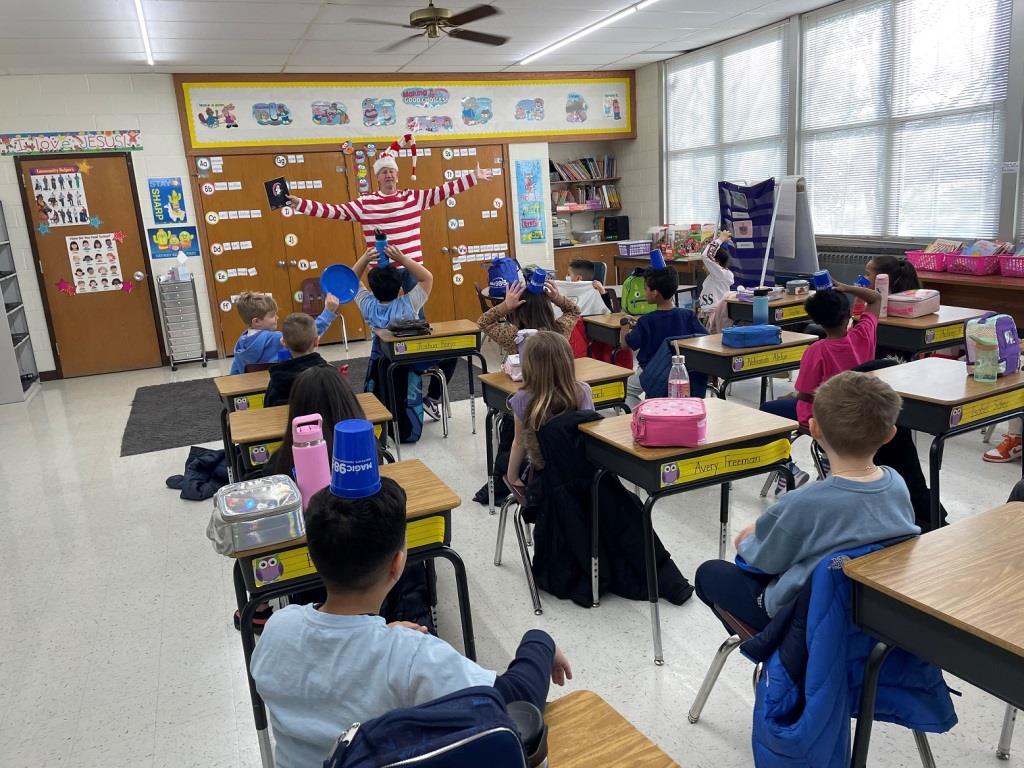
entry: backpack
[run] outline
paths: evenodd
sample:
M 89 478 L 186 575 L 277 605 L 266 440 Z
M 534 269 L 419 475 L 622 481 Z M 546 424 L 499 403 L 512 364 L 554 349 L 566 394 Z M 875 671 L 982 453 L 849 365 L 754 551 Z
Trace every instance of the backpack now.
M 504 298 L 508 286 L 519 281 L 521 276 L 519 265 L 514 259 L 506 257 L 498 257 L 492 261 L 488 269 L 488 294 L 490 298 Z
M 1020 341 L 1013 316 L 991 312 L 979 318 L 968 320 L 965 325 L 966 359 L 968 370 L 972 369 L 977 358 L 977 338 L 992 340 L 997 348 L 999 361 L 998 376 L 1013 374 L 1020 370 L 1021 358 Z
M 340 736 L 331 754 L 323 764 L 323 768 L 385 768 L 410 763 L 420 766 L 445 766 L 455 768 L 486 765 L 490 768 L 526 768 L 524 749 L 514 722 L 507 712 L 502 696 L 492 686 L 478 686 L 461 690 L 415 707 L 394 710 L 362 724 L 354 724 Z
M 624 281 L 622 287 L 621 308 L 626 314 L 637 316 L 647 314 L 656 310 L 656 305 L 645 301 L 646 282 L 644 277 L 646 269 L 638 266 Z

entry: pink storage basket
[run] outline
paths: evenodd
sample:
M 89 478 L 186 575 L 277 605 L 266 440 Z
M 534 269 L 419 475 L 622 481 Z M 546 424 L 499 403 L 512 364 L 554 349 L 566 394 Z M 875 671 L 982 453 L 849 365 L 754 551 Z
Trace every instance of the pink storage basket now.
M 999 256 L 974 256 L 956 255 L 946 260 L 946 272 L 980 276 L 995 274 L 999 271 Z
M 946 271 L 947 267 L 947 260 L 960 254 L 945 252 L 906 251 L 907 260 L 918 270 L 941 272 Z
M 1024 278 L 1024 256 L 1012 255 L 1001 255 L 999 258 L 999 271 L 1001 275 L 1008 277 Z

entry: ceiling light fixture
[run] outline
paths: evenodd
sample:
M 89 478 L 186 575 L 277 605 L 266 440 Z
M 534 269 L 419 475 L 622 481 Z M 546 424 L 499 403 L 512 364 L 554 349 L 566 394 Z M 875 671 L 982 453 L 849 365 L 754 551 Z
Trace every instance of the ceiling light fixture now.
M 659 0 L 641 0 L 641 1 L 576 32 L 569 36 L 560 40 L 545 48 L 532 54 L 519 62 L 523 67 L 544 56 L 581 39 L 593 32 L 620 20 L 652 5 Z
M 155 64 L 150 43 L 146 22 L 141 2 L 141 0 L 134 0 L 134 3 L 139 27 L 145 51 L 147 64 L 151 66 Z

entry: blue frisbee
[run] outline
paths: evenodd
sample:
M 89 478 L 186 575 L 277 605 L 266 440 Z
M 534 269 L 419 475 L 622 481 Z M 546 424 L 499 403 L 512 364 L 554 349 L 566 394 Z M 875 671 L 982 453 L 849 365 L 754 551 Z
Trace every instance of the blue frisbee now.
M 326 268 L 321 275 L 320 284 L 324 292 L 334 294 L 342 305 L 351 301 L 356 295 L 359 289 L 359 281 L 354 271 L 348 266 L 341 264 L 335 264 Z

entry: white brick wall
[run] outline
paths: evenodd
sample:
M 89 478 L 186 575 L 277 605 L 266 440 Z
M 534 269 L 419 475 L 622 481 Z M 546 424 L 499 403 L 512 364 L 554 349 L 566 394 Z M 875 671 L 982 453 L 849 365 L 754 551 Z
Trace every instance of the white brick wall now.
M 143 150 L 131 153 L 144 225 L 155 226 L 147 197 L 149 177 L 180 176 L 185 184 L 183 192 L 189 225 L 195 226 L 196 219 L 187 178 L 189 169 L 185 159 L 171 75 L 158 74 L 130 75 L 103 74 L 95 75 L 0 76 L 0 102 L 10 107 L 0 114 L 0 132 L 98 130 L 141 128 Z M 9 227 L 38 368 L 42 372 L 54 369 L 44 314 L 13 159 L 0 156 L 0 194 Z M 216 349 L 201 259 L 189 259 L 188 268 L 196 275 L 200 311 L 207 349 Z M 152 262 L 152 274 L 164 273 L 174 260 L 161 259 Z
M 658 64 L 651 64 L 636 71 L 637 104 L 637 139 L 611 142 L 610 150 L 618 159 L 621 179 L 619 189 L 623 204 L 623 214 L 630 216 L 630 237 L 639 238 L 644 236 L 648 228 L 661 223 L 661 191 L 659 182 L 661 161 L 661 133 Z

